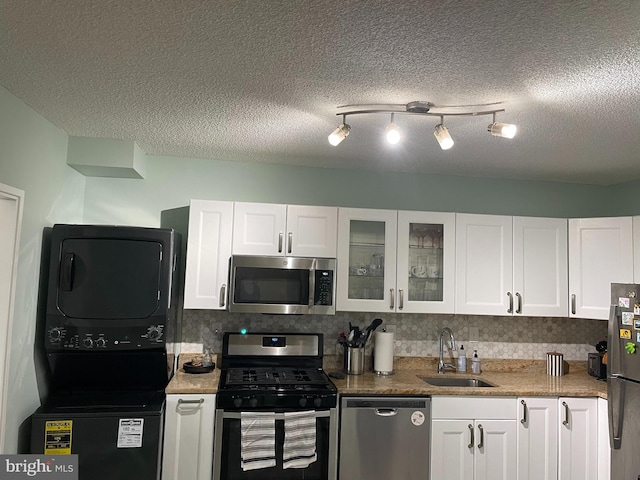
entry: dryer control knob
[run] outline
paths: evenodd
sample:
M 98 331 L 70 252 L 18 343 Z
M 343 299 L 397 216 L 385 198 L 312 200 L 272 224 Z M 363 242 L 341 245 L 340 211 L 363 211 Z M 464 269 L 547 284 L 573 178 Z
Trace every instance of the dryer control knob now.
M 49 336 L 51 340 L 58 340 L 61 338 L 62 334 L 62 333 L 59 327 L 53 327 L 49 332 Z
M 85 338 L 83 341 L 83 345 L 88 348 L 92 348 L 94 345 L 94 343 L 92 339 L 90 338 Z
M 103 338 L 101 337 L 97 339 L 95 343 L 97 347 L 105 347 L 106 345 L 106 340 Z

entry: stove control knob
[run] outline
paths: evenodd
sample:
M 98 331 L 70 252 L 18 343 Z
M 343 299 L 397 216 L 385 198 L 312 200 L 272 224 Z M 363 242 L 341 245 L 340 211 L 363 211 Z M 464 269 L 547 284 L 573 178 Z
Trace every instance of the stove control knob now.
M 233 399 L 233 404 L 235 408 L 240 408 L 242 405 L 242 398 L 238 397 Z
M 322 399 L 320 397 L 316 397 L 313 402 L 315 407 L 321 407 L 322 403 Z
M 106 340 L 103 338 L 101 337 L 97 339 L 95 343 L 97 347 L 105 347 L 106 345 Z
M 94 343 L 92 339 L 90 338 L 85 338 L 83 341 L 83 345 L 88 348 L 92 348 L 94 345 Z
M 306 397 L 302 397 L 299 399 L 299 403 L 300 407 L 306 407 L 308 401 Z
M 249 406 L 252 408 L 256 408 L 258 405 L 258 399 L 255 397 L 251 397 L 249 401 Z
M 61 329 L 58 327 L 54 327 L 49 331 L 49 335 L 50 339 L 55 341 L 60 339 L 62 335 Z

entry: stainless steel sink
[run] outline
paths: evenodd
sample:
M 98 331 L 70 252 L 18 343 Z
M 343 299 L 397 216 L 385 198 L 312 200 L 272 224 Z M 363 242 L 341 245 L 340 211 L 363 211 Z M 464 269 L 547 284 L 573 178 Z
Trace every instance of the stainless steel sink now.
M 443 376 L 437 377 L 418 377 L 423 381 L 431 385 L 449 387 L 494 387 L 496 386 L 483 380 L 476 378 L 462 378 Z

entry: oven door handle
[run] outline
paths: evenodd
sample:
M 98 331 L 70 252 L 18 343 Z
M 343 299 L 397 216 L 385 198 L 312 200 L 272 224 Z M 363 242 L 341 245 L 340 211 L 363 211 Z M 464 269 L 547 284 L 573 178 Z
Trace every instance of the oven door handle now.
M 241 419 L 241 412 L 236 412 L 222 411 L 222 414 L 225 419 Z M 331 410 L 323 410 L 321 411 L 315 411 L 315 417 L 320 418 L 331 417 Z M 286 414 L 279 412 L 275 412 L 275 420 L 284 420 Z M 296 410 L 296 412 L 303 411 L 305 410 Z M 255 412 L 249 411 L 247 413 L 253 413 Z M 267 413 L 265 412 L 259 411 L 262 413 Z

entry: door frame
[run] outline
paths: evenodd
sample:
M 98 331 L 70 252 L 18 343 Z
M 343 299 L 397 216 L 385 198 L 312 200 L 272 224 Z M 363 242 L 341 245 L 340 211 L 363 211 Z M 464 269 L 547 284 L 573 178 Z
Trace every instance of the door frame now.
M 10 268 L 0 274 L 4 277 L 0 279 L 0 295 L 8 295 L 7 306 L 0 311 L 0 352 L 5 352 L 0 355 L 0 431 L 5 432 L 7 399 L 7 380 L 9 373 L 11 342 L 11 335 L 13 322 L 20 241 L 20 236 L 24 198 L 24 191 L 0 183 L 0 223 L 3 231 L 9 234 L 0 236 L 0 260 L 9 264 Z M 0 452 L 4 452 L 4 435 L 0 435 Z

